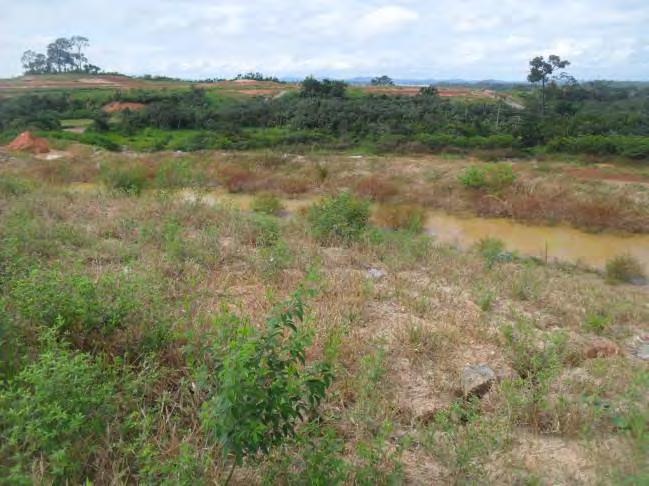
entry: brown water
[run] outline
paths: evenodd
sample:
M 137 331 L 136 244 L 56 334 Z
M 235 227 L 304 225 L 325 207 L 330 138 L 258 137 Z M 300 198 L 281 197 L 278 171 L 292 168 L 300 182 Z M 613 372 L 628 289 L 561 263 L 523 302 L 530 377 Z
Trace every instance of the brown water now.
M 527 256 L 534 256 L 551 261 L 555 260 L 572 263 L 577 263 L 601 269 L 605 266 L 606 261 L 618 255 L 629 254 L 637 258 L 649 274 L 649 235 L 630 235 L 602 233 L 589 233 L 566 226 L 551 226 L 529 225 L 518 223 L 508 219 L 493 218 L 463 217 L 437 211 L 428 211 L 424 229 L 439 241 L 466 249 L 483 238 L 492 237 L 502 240 L 508 249 Z M 232 194 L 222 191 L 199 192 L 190 190 L 183 190 L 179 194 L 183 200 L 191 201 L 200 200 L 208 204 L 228 204 L 243 210 L 250 210 L 255 195 L 243 194 Z M 282 202 L 287 213 L 295 213 L 316 202 L 317 198 L 310 197 L 299 199 L 286 199 Z M 92 184 L 80 184 L 77 190 L 87 191 Z
M 425 225 L 427 231 L 440 241 L 467 248 L 483 238 L 490 237 L 501 239 L 509 251 L 516 251 L 524 255 L 545 258 L 547 253 L 548 260 L 556 260 L 574 263 L 581 263 L 592 267 L 603 268 L 607 260 L 622 254 L 630 254 L 637 258 L 649 273 L 649 235 L 628 235 L 601 233 L 589 233 L 565 226 L 541 226 L 521 224 L 508 219 L 498 219 L 471 217 L 464 218 L 440 212 L 430 212 Z

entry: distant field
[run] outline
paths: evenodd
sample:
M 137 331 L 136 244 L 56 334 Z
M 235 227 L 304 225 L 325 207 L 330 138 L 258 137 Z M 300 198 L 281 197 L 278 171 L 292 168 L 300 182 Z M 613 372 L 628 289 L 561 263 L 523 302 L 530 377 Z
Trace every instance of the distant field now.
M 281 83 L 246 80 L 224 81 L 213 83 L 194 83 L 187 81 L 161 81 L 142 79 L 118 75 L 57 74 L 59 75 L 29 75 L 8 79 L 0 79 L 0 97 L 21 94 L 28 92 L 43 92 L 65 90 L 93 90 L 170 89 L 187 88 L 191 86 L 195 86 L 212 91 L 216 91 L 226 96 L 265 96 L 270 97 L 279 96 L 286 92 L 298 90 L 298 83 Z M 486 89 L 473 89 L 465 87 L 439 87 L 439 95 L 446 98 L 483 99 L 496 99 L 496 92 Z M 416 86 L 362 86 L 351 89 L 361 94 L 378 94 L 412 96 L 418 94 L 420 87 Z

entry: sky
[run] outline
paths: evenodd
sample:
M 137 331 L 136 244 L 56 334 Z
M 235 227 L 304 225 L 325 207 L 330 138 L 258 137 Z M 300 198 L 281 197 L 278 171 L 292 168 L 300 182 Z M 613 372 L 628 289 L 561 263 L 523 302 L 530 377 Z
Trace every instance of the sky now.
M 347 78 L 385 74 L 395 78 L 422 79 L 493 79 L 521 81 L 526 77 L 529 59 L 537 55 L 556 54 L 571 61 L 569 72 L 578 79 L 649 80 L 649 0 L 391 0 L 237 0 L 0 0 L 0 78 L 18 75 L 21 71 L 20 58 L 24 50 L 45 51 L 45 46 L 55 38 L 82 35 L 91 39 L 87 54 L 90 61 L 106 70 L 133 74 L 161 74 L 192 79 L 233 76 L 240 72 L 257 71 L 281 77 L 302 77 L 308 75 Z

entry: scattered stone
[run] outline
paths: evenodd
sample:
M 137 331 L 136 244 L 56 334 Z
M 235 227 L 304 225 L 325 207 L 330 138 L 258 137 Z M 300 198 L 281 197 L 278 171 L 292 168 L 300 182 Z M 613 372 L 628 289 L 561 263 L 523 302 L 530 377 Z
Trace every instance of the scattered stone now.
M 591 342 L 588 346 L 585 352 L 586 359 L 605 358 L 614 356 L 619 355 L 621 351 L 618 345 L 612 341 L 604 338 L 600 338 Z
M 636 357 L 642 360 L 649 361 L 649 335 L 645 336 L 638 336 L 636 339 L 637 343 L 633 352 Z
M 386 276 L 386 272 L 380 269 L 376 268 L 369 268 L 367 272 L 369 277 L 373 279 L 378 280 Z
M 48 153 L 50 149 L 48 142 L 43 138 L 36 137 L 31 132 L 27 131 L 17 136 L 8 146 L 10 150 L 29 152 L 36 154 Z
M 496 374 L 488 365 L 484 364 L 467 366 L 463 369 L 461 382 L 463 395 L 466 397 L 471 396 L 476 396 L 481 397 L 488 392 L 492 385 L 496 380 Z

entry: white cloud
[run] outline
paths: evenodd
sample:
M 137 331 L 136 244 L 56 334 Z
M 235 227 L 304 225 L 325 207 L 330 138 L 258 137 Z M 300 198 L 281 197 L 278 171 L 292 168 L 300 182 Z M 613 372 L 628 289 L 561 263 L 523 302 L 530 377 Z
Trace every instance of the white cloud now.
M 101 0 L 24 0 L 13 2 L 7 0 L 0 21 L 0 77 L 19 74 L 21 51 L 28 49 L 43 50 L 48 42 L 56 37 L 77 34 L 88 36 L 92 42 L 88 54 L 93 62 L 105 68 L 134 74 L 153 73 L 191 77 L 230 76 L 240 71 L 257 70 L 281 76 L 301 76 L 309 74 L 336 76 L 387 74 L 394 77 L 479 78 L 524 79 L 528 61 L 533 55 L 555 53 L 572 61 L 570 70 L 577 78 L 602 77 L 647 79 L 649 72 L 649 1 L 643 0 L 439 0 L 424 2 L 417 0 L 312 0 L 308 3 L 286 0 L 113 0 L 109 3 Z
M 415 21 L 419 18 L 419 14 L 412 10 L 399 6 L 383 6 L 366 14 L 359 19 L 357 29 L 361 35 L 369 37 L 381 34 L 392 33 L 398 31 L 407 25 Z

